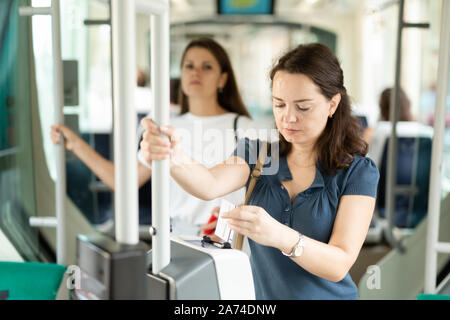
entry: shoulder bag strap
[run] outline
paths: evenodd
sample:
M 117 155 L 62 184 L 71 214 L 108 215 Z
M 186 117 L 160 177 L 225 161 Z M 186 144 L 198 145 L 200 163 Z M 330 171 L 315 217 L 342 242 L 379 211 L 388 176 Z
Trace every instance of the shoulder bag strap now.
M 234 125 L 233 123 L 234 131 L 235 142 L 237 145 L 238 140 L 237 127 L 238 120 L 240 116 L 239 114 L 237 115 L 236 116 L 234 120 Z
M 251 173 L 251 180 L 248 188 L 246 193 L 244 205 L 247 205 L 257 181 L 262 172 L 263 167 L 267 153 L 268 144 L 267 142 L 263 142 L 258 158 L 257 163 L 254 169 Z M 235 238 L 234 245 L 234 249 L 242 250 L 243 243 L 244 237 L 242 234 L 237 233 Z

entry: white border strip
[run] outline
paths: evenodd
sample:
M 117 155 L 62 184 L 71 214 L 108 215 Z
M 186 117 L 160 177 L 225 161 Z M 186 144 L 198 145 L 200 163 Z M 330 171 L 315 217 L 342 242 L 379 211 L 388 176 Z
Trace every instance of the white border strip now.
M 424 285 L 425 293 L 434 294 L 436 290 L 437 258 L 437 247 L 439 228 L 441 197 L 441 175 L 445 129 L 445 115 L 448 78 L 450 39 L 450 0 L 443 0 L 442 5 L 441 32 L 440 41 L 436 104 L 435 110 L 434 135 L 432 147 L 428 209 L 427 228 L 426 256 L 425 263 L 425 283 Z

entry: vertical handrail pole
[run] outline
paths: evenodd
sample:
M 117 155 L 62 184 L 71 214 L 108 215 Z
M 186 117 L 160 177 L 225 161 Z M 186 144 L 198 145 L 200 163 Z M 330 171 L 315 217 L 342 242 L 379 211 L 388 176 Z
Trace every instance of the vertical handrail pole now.
M 113 85 L 114 91 L 113 95 L 114 115 L 114 150 L 115 172 L 115 233 L 117 242 L 123 244 L 134 245 L 139 242 L 138 200 L 137 163 L 135 146 L 136 138 L 136 114 L 134 108 L 134 91 L 136 83 L 135 28 L 135 0 L 112 0 L 112 15 L 111 19 L 113 54 Z
M 437 248 L 439 235 L 439 225 L 441 198 L 441 176 L 443 156 L 443 151 L 445 131 L 445 122 L 446 102 L 448 83 L 448 78 L 450 47 L 450 0 L 444 0 L 442 4 L 441 32 L 440 39 L 439 58 L 437 82 L 437 89 L 434 122 L 434 134 L 433 138 L 430 175 L 430 183 L 428 207 L 426 248 L 424 293 L 434 294 L 436 290 L 437 260 L 438 256 Z
M 388 145 L 387 173 L 386 174 L 386 202 L 385 207 L 388 226 L 386 232 L 386 236 L 389 243 L 401 252 L 405 251 L 404 250 L 400 243 L 394 238 L 392 230 L 395 225 L 395 202 L 396 194 L 397 172 L 397 134 L 396 130 L 398 118 L 398 107 L 400 83 L 401 71 L 401 60 L 402 38 L 403 19 L 404 11 L 404 0 L 400 0 L 399 3 L 398 26 L 397 39 L 396 60 L 396 64 L 394 88 L 392 91 L 390 103 L 390 120 L 392 124 L 392 130 Z
M 63 70 L 61 50 L 60 4 L 60 0 L 51 0 L 51 7 L 41 7 L 37 8 L 31 7 L 19 7 L 19 16 L 49 15 L 51 17 L 52 31 L 52 48 L 53 70 L 53 100 L 55 109 L 53 122 L 56 124 L 64 124 L 64 115 L 63 110 L 64 106 L 63 89 Z M 67 265 L 66 242 L 66 191 L 65 142 L 62 137 L 59 144 L 54 146 L 56 167 L 55 196 L 55 200 L 56 224 L 51 220 L 42 219 L 37 225 L 44 226 L 43 221 L 52 221 L 50 225 L 56 227 L 56 259 L 58 264 Z
M 169 111 L 170 101 L 169 90 L 170 76 L 169 63 L 170 55 L 169 32 L 170 25 L 169 18 L 169 4 L 167 0 L 164 0 L 167 9 L 157 14 L 151 15 L 151 72 L 153 99 L 153 119 L 160 127 L 169 124 Z M 152 215 L 153 222 L 156 232 L 152 237 L 152 273 L 156 275 L 166 266 L 170 263 L 170 223 L 169 202 L 170 160 L 164 160 L 162 161 L 153 161 L 152 166 Z
M 65 142 L 61 138 L 61 142 L 55 146 L 56 150 L 56 161 L 57 179 L 55 183 L 56 213 L 57 225 L 56 232 L 57 264 L 66 265 L 66 182 L 65 159 Z M 54 94 L 55 116 L 54 123 L 64 124 L 64 118 L 63 109 L 64 105 L 63 94 L 63 76 L 61 50 L 60 19 L 60 0 L 52 0 L 51 10 L 52 28 L 52 45 L 53 67 Z

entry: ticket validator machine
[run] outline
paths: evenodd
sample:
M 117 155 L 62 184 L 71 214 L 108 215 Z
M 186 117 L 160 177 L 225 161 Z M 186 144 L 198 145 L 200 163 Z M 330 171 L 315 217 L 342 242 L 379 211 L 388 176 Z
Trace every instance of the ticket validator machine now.
M 149 252 L 144 244 L 138 241 L 138 227 L 136 151 L 135 147 L 136 117 L 129 107 L 133 105 L 133 91 L 135 63 L 135 38 L 129 36 L 135 34 L 135 10 L 151 14 L 151 49 L 152 61 L 151 70 L 153 101 L 153 120 L 160 126 L 169 124 L 169 0 L 136 0 L 132 1 L 112 0 L 114 106 L 115 181 L 116 187 L 115 207 L 116 241 L 105 236 L 79 236 L 77 241 L 78 251 L 78 265 L 82 271 L 81 288 L 75 291 L 76 298 L 124 299 L 254 299 L 254 289 L 250 263 L 246 253 L 229 248 L 222 248 L 194 237 L 188 238 L 170 237 L 169 190 L 169 160 L 152 162 L 152 227 L 149 231 L 152 236 L 152 248 Z

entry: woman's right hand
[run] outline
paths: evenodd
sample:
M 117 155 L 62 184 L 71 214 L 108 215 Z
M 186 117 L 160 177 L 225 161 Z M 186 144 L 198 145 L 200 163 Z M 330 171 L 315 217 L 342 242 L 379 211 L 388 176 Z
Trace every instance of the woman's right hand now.
M 158 128 L 158 127 L 150 118 L 145 118 L 141 120 L 141 125 L 146 129 L 143 134 L 143 138 L 140 144 L 141 152 L 144 159 L 147 163 L 151 163 L 154 160 L 164 160 L 170 158 L 172 165 L 174 162 L 179 149 L 180 138 L 174 128 L 170 126 Z M 168 137 L 160 136 L 161 133 Z
M 76 143 L 79 138 L 74 132 L 65 126 L 63 125 L 57 124 L 51 126 L 51 137 L 52 141 L 54 144 L 58 144 L 60 142 L 61 134 L 64 138 L 65 144 L 65 148 L 68 150 L 73 151 L 74 147 Z

